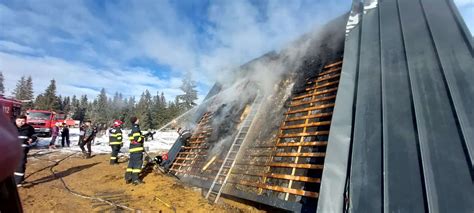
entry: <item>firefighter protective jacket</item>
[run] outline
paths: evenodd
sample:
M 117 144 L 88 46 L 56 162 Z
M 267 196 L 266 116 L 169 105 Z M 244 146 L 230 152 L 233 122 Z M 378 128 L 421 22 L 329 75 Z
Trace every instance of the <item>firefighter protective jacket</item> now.
M 120 127 L 114 127 L 109 130 L 109 145 L 122 145 L 122 129 L 121 131 Z
M 144 137 L 141 132 L 138 124 L 133 124 L 131 132 L 128 136 L 129 136 L 130 143 L 129 152 L 132 153 L 139 152 L 143 152 L 144 148 L 143 147 Z
M 27 124 L 22 125 L 24 126 L 18 127 L 17 126 L 18 133 L 18 137 L 21 143 L 21 146 L 24 147 L 29 147 L 28 141 L 29 139 L 33 139 L 33 142 L 36 138 L 36 136 L 34 136 L 35 132 L 34 128 L 31 125 Z

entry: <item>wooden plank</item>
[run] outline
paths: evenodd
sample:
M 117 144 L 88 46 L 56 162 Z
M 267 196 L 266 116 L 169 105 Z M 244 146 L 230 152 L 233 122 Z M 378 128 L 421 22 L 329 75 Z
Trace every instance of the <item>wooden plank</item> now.
M 202 149 L 208 149 L 208 147 L 182 147 L 184 146 L 180 147 L 185 150 Z
M 303 146 L 325 146 L 329 143 L 326 141 L 318 141 L 314 142 L 297 142 L 279 143 L 275 145 L 278 147 L 286 147 Z
M 206 143 L 206 141 L 198 142 L 200 141 L 196 142 L 189 142 L 189 144 L 199 144 Z
M 342 64 L 343 61 L 341 60 L 342 61 L 335 62 L 330 64 L 323 67 L 325 69 L 336 66 Z
M 191 141 L 188 143 L 194 143 L 199 142 L 200 143 L 207 142 L 207 138 L 208 139 L 206 136 L 205 138 L 193 139 L 188 140 Z
M 319 85 L 315 86 L 315 89 L 319 89 L 325 87 L 333 85 L 335 85 L 339 84 L 339 80 L 335 80 L 337 81 L 333 81 Z
M 325 77 L 321 77 L 319 78 L 315 81 L 314 82 L 314 83 L 318 83 L 323 81 L 335 78 L 340 77 L 340 75 L 342 74 L 338 73 L 337 74 Z
M 336 95 L 331 95 L 333 96 L 324 97 L 316 99 L 314 99 L 306 101 L 292 101 L 290 105 L 290 107 L 298 106 L 300 105 L 309 104 L 317 102 L 331 100 L 331 99 L 335 99 L 336 97 Z
M 293 125 L 285 126 L 281 127 L 282 130 L 291 129 L 307 127 L 322 126 L 330 125 L 331 123 L 331 121 L 323 121 L 321 122 L 314 122 L 306 124 Z
M 195 155 L 206 154 L 206 152 L 181 152 L 177 154 L 188 154 L 189 155 L 190 154 Z
M 325 153 L 323 152 L 317 152 L 315 153 L 276 153 L 275 156 L 282 157 L 325 157 Z
M 236 163 L 236 165 L 241 166 L 248 166 L 265 167 L 269 166 L 270 167 L 282 167 L 293 168 L 312 169 L 323 169 L 323 165 L 315 164 L 305 164 L 287 163 L 268 163 L 264 164 L 252 163 Z
M 316 192 L 307 191 L 303 190 L 293 189 L 277 186 L 269 185 L 261 183 L 256 183 L 248 181 L 241 180 L 237 182 L 233 181 L 228 181 L 231 183 L 249 186 L 258 188 L 262 188 L 274 191 L 289 193 L 291 194 L 303 196 L 316 198 L 318 197 L 318 193 Z
M 174 165 L 181 166 L 187 166 L 188 167 L 192 165 L 193 164 L 185 163 L 175 163 L 177 162 L 173 163 Z
M 332 112 L 327 112 L 329 113 L 320 113 L 311 115 L 301 116 L 290 118 L 288 118 L 284 121 L 288 122 L 286 121 L 293 121 L 307 119 L 315 118 L 328 117 L 332 115 Z
M 195 160 L 195 158 L 191 158 L 181 157 L 177 157 L 174 159 L 179 160 L 185 160 L 183 161 L 191 160 Z
M 294 168 L 311 169 L 323 169 L 323 165 L 315 164 L 306 164 L 288 163 L 269 163 L 268 166 L 273 167 L 283 167 Z
M 337 68 L 330 69 L 319 74 L 318 77 L 322 77 L 322 76 L 330 74 L 341 70 L 342 69 L 341 67 L 337 67 Z
M 293 114 L 301 112 L 306 112 L 319 109 L 323 109 L 333 107 L 336 105 L 333 103 L 330 104 L 326 104 L 318 105 L 315 106 L 302 109 L 290 111 L 289 111 L 284 114 Z
M 284 179 L 289 180 L 299 181 L 304 182 L 319 183 L 321 182 L 320 178 L 314 178 L 303 176 L 286 175 L 282 174 L 276 174 L 273 173 L 269 174 L 264 174 L 263 176 L 270 178 Z
M 282 179 L 287 180 L 291 180 L 305 182 L 316 183 L 320 183 L 321 179 L 319 178 L 314 178 L 303 176 L 299 176 L 280 174 L 273 173 L 265 174 L 256 174 L 244 172 L 239 172 L 234 170 L 230 173 L 233 175 L 240 175 L 253 176 L 271 178 Z
M 207 135 L 202 136 L 204 135 L 200 135 L 198 136 L 193 136 L 189 139 L 191 140 L 196 139 L 202 139 L 207 138 Z
M 259 153 L 255 154 L 248 154 L 245 156 L 254 157 L 271 157 L 272 155 L 271 153 L 267 153 L 261 154 L 262 153 Z
M 248 149 L 266 149 L 273 148 L 276 146 L 251 146 L 253 147 L 248 147 Z
M 314 132 L 306 133 L 301 133 L 285 134 L 281 134 L 277 137 L 282 138 L 299 137 L 308 136 L 313 136 L 324 135 L 328 135 L 329 133 L 329 131 L 318 131 Z
M 337 81 L 334 81 L 326 83 L 319 85 L 318 85 L 308 88 L 304 89 L 307 91 L 318 89 L 323 88 L 328 86 L 337 85 L 339 82 L 339 80 L 335 80 Z
M 338 88 L 333 88 L 329 89 L 321 91 L 315 93 L 307 94 L 299 96 L 292 98 L 293 101 L 300 99 L 302 99 L 306 97 L 308 97 L 320 95 L 332 92 L 337 91 Z

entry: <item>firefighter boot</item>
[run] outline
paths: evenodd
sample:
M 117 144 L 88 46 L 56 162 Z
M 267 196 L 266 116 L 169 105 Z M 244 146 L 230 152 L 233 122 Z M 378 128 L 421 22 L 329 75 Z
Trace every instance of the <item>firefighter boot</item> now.
M 144 184 L 145 182 L 139 179 L 132 182 L 134 183 L 132 184 L 137 185 Z

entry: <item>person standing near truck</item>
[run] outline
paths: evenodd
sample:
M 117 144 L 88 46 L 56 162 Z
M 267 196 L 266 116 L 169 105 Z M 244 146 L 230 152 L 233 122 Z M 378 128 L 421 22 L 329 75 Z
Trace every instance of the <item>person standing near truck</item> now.
M 61 124 L 57 123 L 52 127 L 51 132 L 51 136 L 52 136 L 49 146 L 50 149 L 56 149 L 55 143 L 56 141 L 57 136 L 58 138 L 59 132 L 59 125 Z
M 29 151 L 30 147 L 30 145 L 36 140 L 36 136 L 34 136 L 35 132 L 34 128 L 30 125 L 26 123 L 26 116 L 22 115 L 20 115 L 15 119 L 15 123 L 18 131 L 18 138 L 21 143 L 21 146 L 23 150 L 22 157 L 20 162 L 15 172 L 14 173 L 15 181 L 17 185 L 17 187 L 21 187 L 21 185 L 24 181 L 25 169 L 26 171 L 27 155 Z
M 67 125 L 65 124 L 67 123 L 64 123 L 62 124 L 63 128 L 62 126 L 61 136 L 62 140 L 61 138 L 61 143 L 62 147 L 65 147 L 65 141 L 68 148 L 69 147 L 70 147 L 69 133 L 69 129 Z

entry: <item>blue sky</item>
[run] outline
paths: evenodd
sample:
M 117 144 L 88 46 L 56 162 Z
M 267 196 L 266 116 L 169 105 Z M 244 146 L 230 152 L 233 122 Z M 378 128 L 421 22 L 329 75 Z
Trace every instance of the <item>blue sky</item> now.
M 86 94 L 91 97 L 95 97 L 103 86 L 110 95 L 117 91 L 127 96 L 138 96 L 147 88 L 152 94 L 163 91 L 169 100 L 182 92 L 178 89 L 184 75 L 189 72 L 198 83 L 198 90 L 200 98 L 204 97 L 209 89 L 215 81 L 224 78 L 222 70 L 230 69 L 272 50 L 278 50 L 304 33 L 312 30 L 349 10 L 351 0 L 314 1 L 310 0 L 240 0 L 224 1 L 188 0 L 184 1 L 158 0 L 115 1 L 75 0 L 52 0 L 42 1 L 36 0 L 14 1 L 6 0 L 0 2 L 0 69 L 5 75 L 7 94 L 11 93 L 18 79 L 23 75 L 32 75 L 36 95 L 43 92 L 52 77 L 57 81 L 58 93 L 62 95 L 77 95 Z M 457 0 L 461 12 L 470 18 L 469 27 L 473 29 L 473 0 Z

